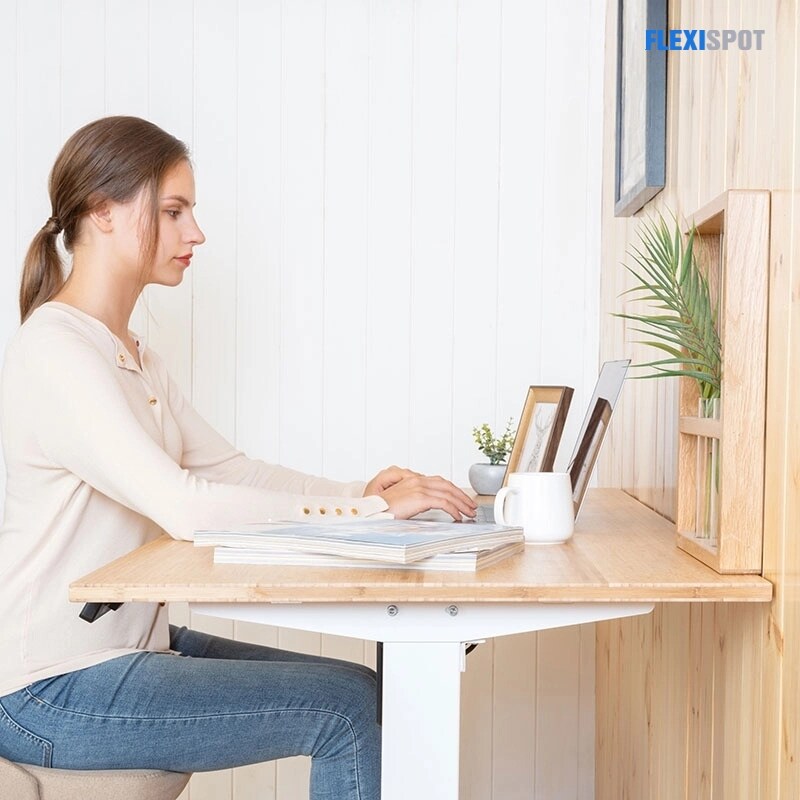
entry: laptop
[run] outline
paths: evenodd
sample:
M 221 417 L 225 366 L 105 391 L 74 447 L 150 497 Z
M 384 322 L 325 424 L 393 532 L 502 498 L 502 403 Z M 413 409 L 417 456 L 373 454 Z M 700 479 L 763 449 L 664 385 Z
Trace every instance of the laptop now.
M 602 366 L 566 471 L 571 475 L 573 490 L 573 500 L 576 520 L 581 508 L 610 419 L 622 389 L 631 359 L 604 362 Z M 494 522 L 493 505 L 479 506 L 476 518 L 476 522 Z
M 576 521 L 583 502 L 605 434 L 609 426 L 612 414 L 622 389 L 630 363 L 630 359 L 605 362 L 602 366 L 567 468 L 572 480 L 573 498 Z

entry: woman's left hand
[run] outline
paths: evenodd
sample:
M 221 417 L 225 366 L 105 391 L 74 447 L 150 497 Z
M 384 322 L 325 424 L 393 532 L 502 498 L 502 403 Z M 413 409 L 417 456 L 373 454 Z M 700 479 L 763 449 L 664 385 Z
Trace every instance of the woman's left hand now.
M 422 475 L 421 474 L 408 469 L 391 466 L 382 470 L 371 480 L 367 484 L 364 490 L 363 496 L 379 495 L 388 488 L 405 478 Z

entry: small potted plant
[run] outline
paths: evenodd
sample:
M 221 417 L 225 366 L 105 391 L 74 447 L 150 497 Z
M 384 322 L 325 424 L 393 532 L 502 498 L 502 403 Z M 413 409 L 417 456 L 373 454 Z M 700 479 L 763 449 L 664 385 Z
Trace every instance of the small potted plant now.
M 506 460 L 513 446 L 515 435 L 513 427 L 513 418 L 509 418 L 504 434 L 496 438 L 487 423 L 473 429 L 472 436 L 479 450 L 489 459 L 489 463 L 476 463 L 471 466 L 469 472 L 469 482 L 478 495 L 493 495 L 497 493 L 502 485 L 506 467 Z

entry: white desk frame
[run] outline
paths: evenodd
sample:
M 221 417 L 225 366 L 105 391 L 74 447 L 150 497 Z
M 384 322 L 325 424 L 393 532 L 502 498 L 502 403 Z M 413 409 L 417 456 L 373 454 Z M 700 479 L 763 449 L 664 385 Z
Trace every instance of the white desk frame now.
M 190 603 L 191 611 L 208 616 L 273 625 L 287 628 L 384 642 L 383 659 L 382 800 L 458 800 L 459 778 L 460 673 L 465 669 L 465 643 L 501 636 L 647 614 L 655 607 L 652 603 L 614 603 L 470 602 L 446 604 L 441 602 L 369 603 L 221 603 Z

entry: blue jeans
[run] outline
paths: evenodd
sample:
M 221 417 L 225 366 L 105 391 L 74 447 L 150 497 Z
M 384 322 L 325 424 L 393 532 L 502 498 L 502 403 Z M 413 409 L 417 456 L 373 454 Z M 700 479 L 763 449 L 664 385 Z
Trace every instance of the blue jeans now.
M 182 655 L 142 652 L 118 657 L 95 666 L 39 681 L 0 699 L 0 755 L 14 761 L 68 769 L 154 768 L 186 772 L 214 770 L 298 755 L 311 755 L 311 800 L 377 800 L 380 795 L 380 729 L 376 721 L 376 681 L 374 672 L 363 665 L 232 641 L 182 628 L 171 627 L 171 648 Z

